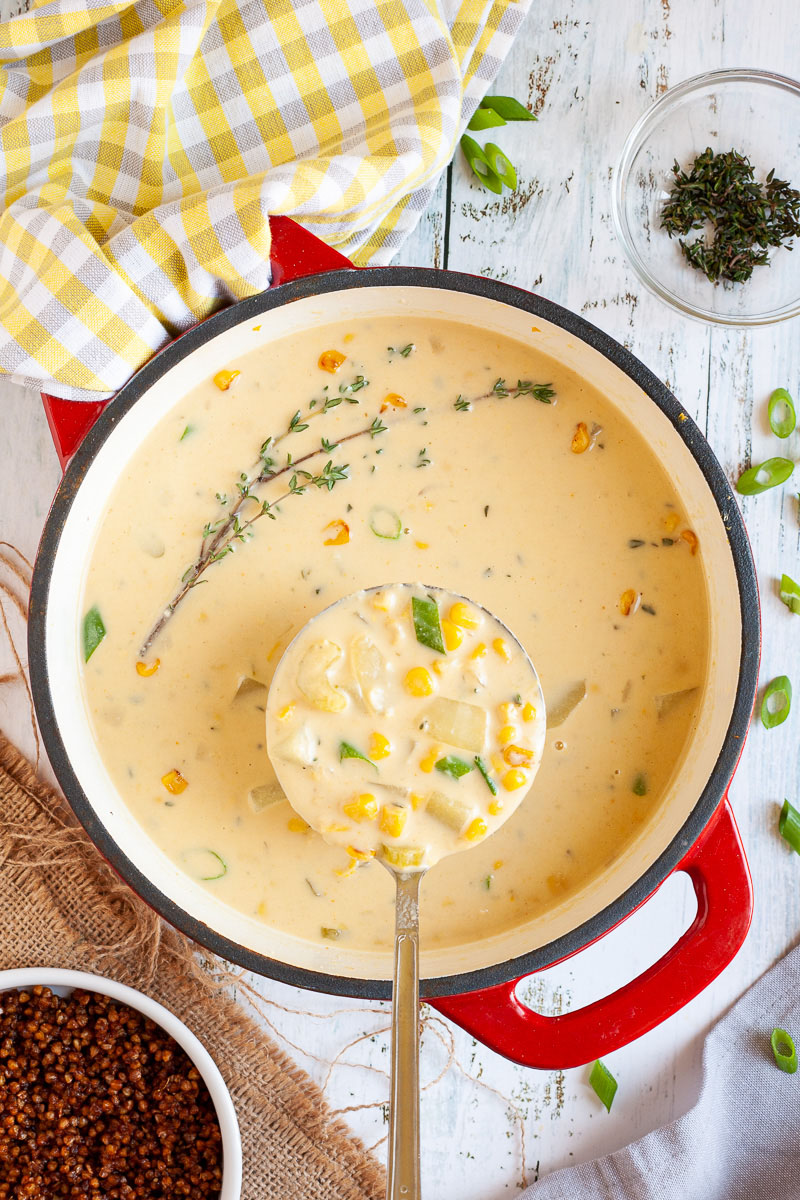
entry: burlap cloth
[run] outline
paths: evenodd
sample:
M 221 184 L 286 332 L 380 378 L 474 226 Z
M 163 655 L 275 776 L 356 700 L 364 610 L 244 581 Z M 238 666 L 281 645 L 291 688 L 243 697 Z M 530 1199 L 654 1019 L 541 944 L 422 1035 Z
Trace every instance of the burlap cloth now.
M 195 945 L 164 923 L 117 878 L 76 823 L 62 797 L 39 781 L 27 760 L 0 733 L 0 969 L 41 966 L 79 969 L 105 975 L 146 992 L 180 1017 L 202 1041 L 218 1065 L 230 1089 L 239 1117 L 243 1146 L 243 1200 L 362 1200 L 385 1195 L 383 1168 L 329 1113 L 321 1091 L 245 1014 L 218 983 L 218 972 L 204 970 Z

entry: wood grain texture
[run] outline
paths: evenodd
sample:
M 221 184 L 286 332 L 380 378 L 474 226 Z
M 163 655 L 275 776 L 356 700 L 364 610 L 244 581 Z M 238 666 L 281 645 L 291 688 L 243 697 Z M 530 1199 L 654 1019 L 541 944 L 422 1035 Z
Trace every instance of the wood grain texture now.
M 631 125 L 665 88 L 699 72 L 724 66 L 749 66 L 796 74 L 797 0 L 769 0 L 755 10 L 743 0 L 619 0 L 611 7 L 583 0 L 537 0 L 494 89 L 527 100 L 539 116 L 538 124 L 500 129 L 496 138 L 520 169 L 519 191 L 497 199 L 474 183 L 460 155 L 438 187 L 433 203 L 399 257 L 405 262 L 475 272 L 535 290 L 573 310 L 621 341 L 667 382 L 706 433 L 731 479 L 748 463 L 776 452 L 764 417 L 766 396 L 778 384 L 800 391 L 800 321 L 749 332 L 714 330 L 676 315 L 642 288 L 623 257 L 611 226 L 610 183 L 613 164 Z M 541 1173 L 614 1149 L 679 1115 L 692 1104 L 700 1084 L 703 1035 L 720 1014 L 797 939 L 800 928 L 800 862 L 777 837 L 777 813 L 784 796 L 798 798 L 798 711 L 783 728 L 769 732 L 755 724 L 730 793 L 749 854 L 756 891 L 755 926 L 741 954 L 714 985 L 660 1028 L 607 1060 L 621 1086 L 609 1116 L 587 1087 L 588 1069 L 542 1074 L 514 1067 L 425 1009 L 422 1067 L 423 1188 L 430 1200 L 501 1200 Z M 368 1145 L 381 1141 L 387 1127 L 388 1014 L 385 1006 L 343 1001 L 249 978 L 260 999 L 263 1022 L 319 1082 Z M 526 983 L 528 1000 L 550 1013 L 591 1000 L 632 978 L 671 945 L 693 918 L 693 894 L 684 879 L 674 876 L 638 914 L 592 949 Z M 0 535 L 32 555 L 59 473 L 37 398 L 5 384 L 0 395 Z M 742 503 L 759 571 L 765 631 L 762 678 L 787 672 L 800 689 L 800 619 L 789 614 L 777 597 L 776 580 L 783 570 L 800 577 L 800 527 L 796 494 L 789 488 Z M 26 747 L 24 695 L 17 685 L 0 689 L 0 725 Z M 800 455 L 800 434 L 794 434 L 787 452 Z M 2 0 L 3 12 L 16 11 L 16 0 Z

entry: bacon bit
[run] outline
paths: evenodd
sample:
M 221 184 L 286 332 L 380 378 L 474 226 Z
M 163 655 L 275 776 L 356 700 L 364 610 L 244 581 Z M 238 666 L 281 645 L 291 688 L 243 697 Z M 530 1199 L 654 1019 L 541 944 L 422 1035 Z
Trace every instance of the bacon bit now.
M 625 616 L 629 616 L 636 612 L 641 602 L 641 594 L 632 589 L 628 589 L 620 596 L 619 607 L 620 613 Z
M 389 408 L 407 408 L 407 403 L 403 397 L 395 393 L 390 393 L 385 396 L 380 409 L 381 414 Z
M 674 532 L 680 522 L 680 518 L 678 514 L 673 512 L 668 515 L 665 519 L 664 524 L 667 533 L 670 534 Z
M 591 440 L 587 426 L 584 422 L 580 422 L 577 426 L 571 442 L 571 451 L 575 454 L 580 454 L 588 450 L 591 444 Z
M 681 531 L 680 538 L 688 543 L 690 547 L 692 556 L 696 555 L 699 544 L 699 540 L 694 532 L 688 529 Z
M 530 767 L 533 757 L 533 751 L 515 744 L 508 744 L 503 751 L 503 757 L 508 765 L 514 767 Z
M 324 540 L 323 544 L 327 546 L 338 546 L 348 543 L 350 539 L 350 533 L 348 524 L 342 520 L 337 519 L 325 526 L 323 531 L 332 530 L 332 536 Z
M 169 793 L 175 795 L 181 794 L 188 786 L 188 782 L 177 769 L 173 769 L 162 777 L 161 782 Z
M 143 661 L 137 661 L 136 666 L 137 674 L 143 677 L 150 677 L 156 673 L 160 666 L 160 658 L 156 658 L 150 665 Z
M 213 376 L 213 381 L 218 388 L 223 391 L 227 391 L 230 387 L 232 383 L 241 373 L 239 370 L 222 370 Z
M 322 353 L 319 358 L 318 363 L 319 368 L 333 374 L 337 372 L 345 361 L 347 356 L 336 350 L 329 350 Z

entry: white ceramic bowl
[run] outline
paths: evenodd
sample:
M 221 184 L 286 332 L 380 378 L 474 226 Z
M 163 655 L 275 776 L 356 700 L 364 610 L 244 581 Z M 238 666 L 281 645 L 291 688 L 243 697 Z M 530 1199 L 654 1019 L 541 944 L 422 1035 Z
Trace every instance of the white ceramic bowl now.
M 800 314 L 800 245 L 771 249 L 769 266 L 756 267 L 750 280 L 742 284 L 714 284 L 685 261 L 678 240 L 660 228 L 660 213 L 673 182 L 672 167 L 676 159 L 684 170 L 708 147 L 719 153 L 735 149 L 749 158 L 759 181 L 774 167 L 777 176 L 800 188 L 800 82 L 765 71 L 736 69 L 711 72 L 688 79 L 669 90 L 640 118 L 628 136 L 613 174 L 612 209 L 616 232 L 635 271 L 649 289 L 680 312 L 698 319 L 726 326 L 754 326 L 780 321 Z
M 216 1064 L 196 1036 L 169 1010 L 141 992 L 118 982 L 88 973 L 65 969 L 24 968 L 0 972 L 0 992 L 12 990 L 26 990 L 38 985 L 45 986 L 64 997 L 77 988 L 111 997 L 150 1018 L 168 1033 L 185 1051 L 200 1072 L 213 1102 L 221 1130 L 223 1154 L 223 1181 L 218 1200 L 239 1200 L 241 1194 L 242 1152 L 238 1121 L 230 1094 Z

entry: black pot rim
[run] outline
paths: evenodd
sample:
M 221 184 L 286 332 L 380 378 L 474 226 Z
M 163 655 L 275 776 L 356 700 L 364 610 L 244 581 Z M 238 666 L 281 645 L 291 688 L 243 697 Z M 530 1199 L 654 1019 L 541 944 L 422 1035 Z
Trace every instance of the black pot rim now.
M 299 968 L 235 943 L 195 918 L 159 890 L 135 866 L 99 820 L 70 763 L 56 720 L 47 667 L 46 610 L 54 561 L 66 517 L 92 460 L 117 423 L 162 374 L 211 338 L 233 326 L 296 300 L 357 287 L 421 287 L 474 294 L 518 308 L 561 327 L 595 349 L 631 378 L 663 412 L 696 461 L 713 496 L 727 531 L 738 585 L 742 632 L 739 676 L 730 724 L 710 778 L 684 824 L 665 850 L 625 892 L 596 915 L 550 943 L 503 962 L 460 974 L 420 980 L 423 999 L 480 990 L 541 970 L 569 956 L 609 931 L 648 898 L 675 868 L 709 823 L 731 780 L 747 733 L 756 691 L 760 651 L 760 620 L 756 575 L 744 523 L 725 474 L 701 432 L 667 388 L 623 346 L 579 316 L 535 294 L 498 281 L 450 271 L 398 266 L 358 271 L 338 270 L 294 280 L 221 310 L 157 353 L 121 390 L 93 426 L 68 465 L 44 529 L 36 561 L 31 593 L 28 645 L 32 691 L 43 740 L 54 771 L 77 818 L 105 858 L 140 897 L 176 928 L 213 952 L 247 969 L 284 983 L 326 993 L 378 999 L 391 997 L 391 981 L 353 978 Z

